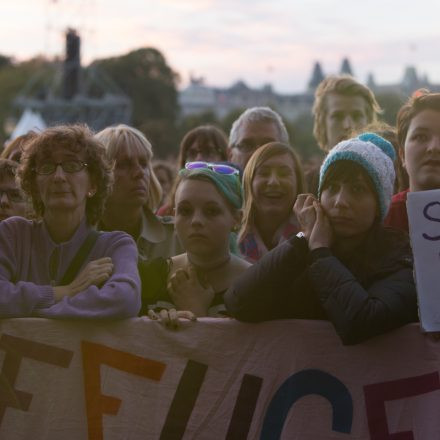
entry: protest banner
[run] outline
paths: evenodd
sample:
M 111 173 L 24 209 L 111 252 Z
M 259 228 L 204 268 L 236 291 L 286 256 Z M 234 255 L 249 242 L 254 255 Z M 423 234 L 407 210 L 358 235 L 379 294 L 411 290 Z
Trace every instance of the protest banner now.
M 330 323 L 323 321 L 288 320 L 246 325 L 231 319 L 205 318 L 193 323 L 186 322 L 180 331 L 170 331 L 159 323 L 140 318 L 114 322 L 69 321 L 23 318 L 0 321 L 0 439 L 161 439 L 166 440 L 271 439 L 435 439 L 440 438 L 439 393 L 440 344 L 421 333 L 416 323 L 354 346 L 343 346 Z

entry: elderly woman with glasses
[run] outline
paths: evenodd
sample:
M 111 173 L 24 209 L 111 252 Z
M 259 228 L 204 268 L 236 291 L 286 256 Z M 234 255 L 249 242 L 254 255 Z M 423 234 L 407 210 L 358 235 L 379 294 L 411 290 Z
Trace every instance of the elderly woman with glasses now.
M 31 221 L 16 216 L 0 222 L 0 317 L 35 316 L 57 318 L 124 318 L 136 316 L 140 307 L 140 281 L 137 269 L 137 252 L 135 244 L 130 236 L 122 232 L 97 232 L 94 227 L 99 219 L 112 182 L 111 166 L 105 158 L 105 150 L 84 125 L 50 127 L 31 141 L 24 152 L 18 174 L 22 188 L 31 199 L 38 220 Z
M 223 304 L 223 294 L 235 278 L 251 265 L 230 252 L 230 234 L 239 228 L 241 217 L 242 193 L 237 169 L 227 165 L 198 162 L 189 162 L 179 173 L 179 179 L 175 195 L 175 226 L 178 236 L 187 252 L 168 259 L 160 258 L 149 261 L 144 274 L 145 282 L 142 294 L 142 312 L 173 327 L 178 326 L 180 318 L 194 319 L 198 316 L 225 316 L 225 308 Z

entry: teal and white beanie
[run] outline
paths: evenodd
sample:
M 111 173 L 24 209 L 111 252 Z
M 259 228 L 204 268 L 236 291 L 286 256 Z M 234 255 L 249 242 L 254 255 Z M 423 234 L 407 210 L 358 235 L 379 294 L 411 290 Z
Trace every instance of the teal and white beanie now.
M 394 189 L 395 173 L 393 161 L 396 157 L 394 149 L 391 143 L 380 136 L 373 133 L 363 133 L 357 137 L 349 140 L 342 141 L 330 150 L 323 163 L 320 170 L 318 195 L 321 196 L 322 186 L 325 175 L 331 165 L 340 160 L 352 161 L 363 167 L 372 180 L 378 197 L 381 219 L 385 218 L 389 208 Z

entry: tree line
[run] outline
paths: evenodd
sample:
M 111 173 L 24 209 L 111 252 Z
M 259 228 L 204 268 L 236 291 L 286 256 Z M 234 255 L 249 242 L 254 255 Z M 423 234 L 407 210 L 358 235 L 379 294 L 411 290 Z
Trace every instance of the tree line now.
M 163 54 L 155 48 L 146 47 L 119 56 L 95 60 L 83 69 L 94 69 L 109 78 L 132 101 L 132 125 L 144 132 L 151 141 L 158 157 L 166 158 L 176 154 L 181 139 L 186 132 L 197 125 L 211 123 L 220 127 L 228 134 L 233 122 L 244 109 L 239 107 L 220 119 L 212 112 L 181 117 L 178 101 L 178 87 L 180 80 L 179 74 L 169 66 Z M 24 90 L 33 88 L 38 95 L 35 83 L 45 84 L 46 90 L 50 88 L 50 83 L 60 70 L 61 61 L 57 59 L 49 59 L 41 56 L 17 63 L 9 57 L 0 54 L 0 137 L 3 141 L 7 139 L 8 122 L 13 118 L 18 121 L 19 111 L 14 105 L 14 98 Z M 313 119 L 311 114 L 303 114 L 294 121 L 285 121 L 292 143 L 304 159 L 320 152 L 313 137 Z M 403 101 L 402 97 L 391 93 L 377 94 L 378 101 L 384 110 L 383 119 L 390 124 L 394 124 L 397 112 Z M 93 88 L 87 91 L 93 94 Z

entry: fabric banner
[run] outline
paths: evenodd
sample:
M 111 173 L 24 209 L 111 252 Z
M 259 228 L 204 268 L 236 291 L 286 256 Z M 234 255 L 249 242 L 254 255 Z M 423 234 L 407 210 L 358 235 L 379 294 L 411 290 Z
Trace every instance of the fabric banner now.
M 421 333 L 418 325 L 414 324 L 355 346 L 343 346 L 330 323 L 319 321 L 289 320 L 252 324 L 240 323 L 230 319 L 201 319 L 197 322 L 186 322 L 179 331 L 168 330 L 159 323 L 143 318 L 112 322 L 68 321 L 24 318 L 0 321 L 0 439 L 11 439 L 185 439 L 265 439 L 440 439 L 439 396 L 440 343 Z

